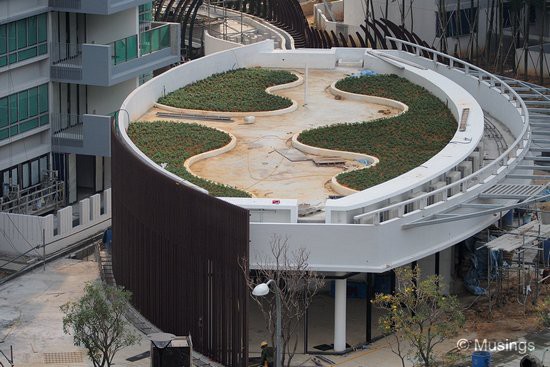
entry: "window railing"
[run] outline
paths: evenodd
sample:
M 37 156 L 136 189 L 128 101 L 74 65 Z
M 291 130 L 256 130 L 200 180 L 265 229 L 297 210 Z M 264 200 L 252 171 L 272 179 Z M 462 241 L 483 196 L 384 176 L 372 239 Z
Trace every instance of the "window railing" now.
M 113 65 L 117 65 L 134 59 L 138 57 L 138 39 L 137 35 L 133 35 L 111 43 L 112 53 Z
M 117 65 L 154 52 L 167 48 L 171 46 L 170 29 L 170 24 L 165 24 L 140 33 L 139 38 L 139 49 L 138 46 L 138 36 L 135 35 L 124 38 L 111 43 L 113 65 Z
M 169 23 L 164 25 L 160 26 L 141 33 L 140 36 L 140 52 L 141 56 L 143 56 L 160 50 L 171 46 L 170 31 L 170 27 Z
M 78 66 L 82 65 L 82 49 L 81 44 L 57 43 L 51 43 L 50 48 L 50 61 L 52 65 L 67 66 Z
M 52 145 L 55 147 L 57 145 L 73 145 L 80 146 L 82 143 L 84 138 L 83 133 L 83 120 L 82 115 L 70 114 L 58 114 L 52 113 L 50 118 L 51 122 Z

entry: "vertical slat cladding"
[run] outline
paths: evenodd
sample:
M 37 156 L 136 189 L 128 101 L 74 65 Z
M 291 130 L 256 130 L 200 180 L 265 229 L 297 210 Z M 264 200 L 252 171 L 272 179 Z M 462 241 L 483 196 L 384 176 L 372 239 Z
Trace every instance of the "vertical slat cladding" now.
M 227 366 L 247 366 L 247 290 L 239 265 L 239 259 L 248 256 L 249 230 L 249 216 L 247 211 L 180 184 L 154 170 L 129 149 L 114 133 L 112 137 L 113 237 L 113 270 L 117 283 L 132 291 L 134 304 L 139 311 L 160 329 L 179 335 L 192 335 L 194 349 Z

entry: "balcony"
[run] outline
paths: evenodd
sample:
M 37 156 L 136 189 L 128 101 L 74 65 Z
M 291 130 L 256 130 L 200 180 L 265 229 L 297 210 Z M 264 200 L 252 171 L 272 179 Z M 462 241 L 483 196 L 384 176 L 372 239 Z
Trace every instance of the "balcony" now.
M 180 58 L 180 25 L 173 23 L 162 23 L 158 22 L 152 24 L 153 28 L 145 32 L 118 40 L 106 45 L 100 44 L 65 44 L 53 43 L 50 49 L 51 79 L 58 82 L 99 86 L 111 86 L 139 76 L 160 68 L 179 62 Z
M 150 2 L 150 0 L 95 0 L 91 1 L 81 0 L 49 0 L 49 6 L 52 10 L 75 13 L 79 13 L 103 15 L 108 15 L 139 6 Z
M 21 190 L 17 185 L 4 188 L 4 196 L 0 197 L 0 212 L 5 212 L 30 215 L 40 215 L 63 207 L 65 203 L 64 194 L 64 182 L 57 179 L 57 171 L 44 171 L 42 175 L 42 181 L 36 185 Z
M 87 115 L 51 114 L 50 119 L 52 142 L 52 151 L 58 153 L 71 153 L 87 155 L 107 156 L 111 156 L 110 141 L 111 116 Z

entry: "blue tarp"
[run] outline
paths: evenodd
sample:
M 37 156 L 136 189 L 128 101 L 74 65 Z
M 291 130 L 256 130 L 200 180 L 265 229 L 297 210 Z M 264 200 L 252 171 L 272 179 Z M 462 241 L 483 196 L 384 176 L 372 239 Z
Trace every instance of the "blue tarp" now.
M 378 73 L 372 70 L 365 69 L 351 75 L 351 77 L 358 78 L 364 76 L 374 76 L 378 74 Z

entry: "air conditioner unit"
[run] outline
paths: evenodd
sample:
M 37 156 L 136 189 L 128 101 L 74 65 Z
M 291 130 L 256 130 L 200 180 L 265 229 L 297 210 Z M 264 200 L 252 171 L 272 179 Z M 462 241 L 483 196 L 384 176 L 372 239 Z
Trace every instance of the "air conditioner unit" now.
M 454 183 L 460 180 L 461 178 L 461 173 L 458 171 L 454 171 L 447 173 L 446 179 L 447 185 Z M 457 185 L 453 187 L 448 189 L 448 197 L 450 197 L 458 193 L 459 193 L 460 189 L 459 185 Z

